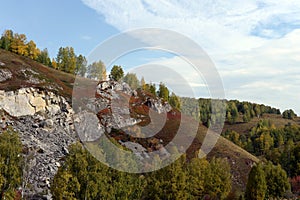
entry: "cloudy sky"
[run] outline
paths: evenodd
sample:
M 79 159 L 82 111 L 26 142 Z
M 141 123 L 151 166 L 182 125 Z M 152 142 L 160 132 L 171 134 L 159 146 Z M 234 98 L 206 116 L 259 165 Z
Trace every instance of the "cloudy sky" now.
M 19 32 L 23 32 L 38 43 L 38 46 L 47 47 L 54 57 L 59 46 L 72 45 L 80 53 L 87 55 L 95 46 L 111 36 L 128 30 L 151 27 L 169 29 L 184 35 L 198 43 L 213 61 L 223 81 L 226 98 L 244 100 L 267 104 L 283 109 L 292 108 L 300 115 L 300 108 L 299 104 L 300 94 L 300 1 L 296 0 L 284 1 L 265 0 L 223 1 L 208 0 L 196 1 L 181 1 L 133 0 L 129 1 L 109 0 L 91 0 L 73 1 L 69 0 L 37 1 L 32 0 L 24 1 L 11 0 L 5 2 L 7 9 L 0 13 L 1 30 L 11 28 Z M 162 54 L 147 54 L 147 59 L 142 59 L 145 63 L 133 61 L 134 55 L 123 60 L 123 64 L 130 68 L 135 65 L 155 62 L 171 66 L 185 67 L 179 64 L 178 56 Z M 204 84 L 199 82 L 192 86 L 201 88 Z M 13 10 L 17 11 L 17 15 L 11 16 Z M 134 60 L 141 60 L 142 54 Z

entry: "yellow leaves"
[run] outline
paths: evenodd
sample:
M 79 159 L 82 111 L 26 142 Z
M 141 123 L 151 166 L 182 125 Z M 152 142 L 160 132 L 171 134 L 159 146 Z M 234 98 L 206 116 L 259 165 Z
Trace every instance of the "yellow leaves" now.
M 14 34 L 14 36 L 12 40 L 11 47 L 11 51 L 17 54 L 24 56 L 28 56 L 28 50 L 27 52 L 28 45 L 26 43 L 26 35 L 22 34 L 16 34 L 18 33 Z
M 58 69 L 58 67 L 57 63 L 53 57 L 51 63 L 51 64 L 54 69 Z
M 37 48 L 35 42 L 34 44 L 34 40 L 33 42 L 32 40 L 28 42 L 27 47 L 28 57 L 31 59 L 36 60 L 39 54 L 40 54 L 40 50 Z

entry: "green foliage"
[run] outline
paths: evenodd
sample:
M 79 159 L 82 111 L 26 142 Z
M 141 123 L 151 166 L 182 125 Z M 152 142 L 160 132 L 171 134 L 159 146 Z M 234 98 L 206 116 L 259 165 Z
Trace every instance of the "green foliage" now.
M 290 190 L 290 186 L 286 172 L 282 169 L 280 165 L 275 166 L 270 162 L 269 162 L 265 165 L 264 166 L 264 170 L 267 183 L 267 188 L 266 197 L 268 198 L 272 197 L 274 198 L 278 198 L 283 197 L 286 192 L 286 191 Z
M 114 65 L 111 70 L 110 74 L 110 78 L 113 80 L 118 81 L 122 79 L 124 75 L 124 72 L 121 66 Z
M 88 66 L 87 71 L 87 77 L 91 79 L 96 79 L 101 81 L 102 80 L 106 80 L 106 68 L 104 63 L 100 60 L 98 62 L 94 62 Z
M 1 48 L 2 48 L 8 51 L 11 51 L 11 45 L 13 40 L 14 34 L 12 30 L 5 30 L 0 40 L 0 44 Z
M 74 74 L 75 73 L 76 65 L 76 56 L 73 47 L 60 47 L 56 58 L 57 66 L 58 69 L 65 72 Z
M 241 135 L 234 131 L 230 131 L 228 130 L 222 135 L 226 138 L 245 149 L 249 152 L 255 154 L 253 155 L 262 156 L 271 161 L 275 164 L 280 164 L 287 173 L 289 177 L 293 177 L 300 174 L 300 153 L 300 126 L 288 124 L 283 127 L 277 128 L 268 120 L 262 120 L 258 122 L 257 126 L 252 128 L 248 134 Z
M 142 85 L 142 88 L 143 90 L 148 92 L 155 96 L 157 95 L 156 92 L 156 85 L 151 83 L 150 84 L 146 84 Z
M 293 110 L 291 109 L 287 110 L 285 110 L 282 114 L 283 118 L 289 119 L 293 119 L 297 116 Z
M 231 190 L 231 178 L 230 167 L 227 161 L 222 159 L 217 158 L 213 158 L 210 162 L 208 167 L 207 170 L 207 176 L 205 180 L 204 186 L 205 190 L 212 199 L 225 199 Z
M 138 175 L 119 172 L 108 167 L 97 160 L 78 143 L 77 144 L 71 145 L 69 149 L 70 154 L 67 157 L 65 164 L 59 168 L 58 172 L 55 176 L 51 186 L 51 191 L 55 199 L 141 199 L 142 188 L 145 183 L 143 179 Z
M 176 96 L 175 93 L 172 92 L 171 96 L 169 98 L 169 104 L 174 108 L 178 110 L 180 110 L 181 106 L 180 100 L 179 97 Z
M 282 169 L 280 165 L 275 166 L 270 162 L 265 163 L 267 164 L 258 163 L 260 164 L 254 166 L 251 170 L 248 177 L 248 181 L 246 189 L 246 194 L 245 192 L 246 199 L 261 199 L 278 198 L 282 198 L 287 191 L 290 190 L 290 186 L 286 172 Z
M 264 200 L 266 194 L 267 186 L 265 175 L 265 174 L 263 170 L 262 164 L 258 164 L 253 166 L 249 174 L 246 188 L 245 197 L 246 200 L 254 200 L 252 199 L 259 200 Z
M 188 199 L 189 195 L 188 190 L 189 190 L 188 186 L 188 182 L 189 178 L 185 165 L 185 158 L 184 156 L 179 159 L 170 165 L 164 168 L 157 171 L 151 173 L 147 178 L 147 186 L 145 190 L 146 192 L 145 196 L 149 199 L 177 199 L 179 200 L 184 199 Z
M 190 195 L 194 197 L 196 199 L 201 199 L 206 193 L 205 182 L 207 181 L 206 178 L 207 174 L 206 172 L 209 166 L 209 162 L 207 160 L 203 159 L 193 158 L 188 166 L 188 171 L 190 175 L 190 177 L 188 183 L 189 184 L 188 188 Z
M 22 155 L 21 157 L 22 149 L 22 144 L 18 136 L 18 133 L 14 132 L 11 128 L 0 134 L 0 194 L 3 194 L 3 197 L 7 199 L 14 199 L 14 196 L 17 189 L 21 184 L 22 180 Z
M 238 110 L 235 103 L 233 102 L 228 102 L 226 111 L 227 117 L 227 121 L 231 124 L 237 123 L 236 122 L 238 118 Z
M 39 55 L 37 57 L 37 62 L 38 62 L 44 65 L 49 66 L 51 65 L 51 61 L 49 57 L 49 54 L 47 48 L 45 48 L 45 49 L 41 51 Z
M 225 199 L 231 188 L 230 170 L 229 165 L 226 160 L 218 159 L 214 159 L 210 162 L 203 159 L 195 158 L 189 162 L 185 161 L 187 157 L 183 156 L 170 165 L 160 170 L 149 173 L 143 175 L 120 172 L 108 167 L 97 160 L 84 149 L 79 143 L 78 143 L 70 146 L 69 153 L 63 166 L 60 167 L 51 184 L 51 190 L 54 199 L 179 199 L 201 199 L 205 196 L 209 196 L 212 199 Z M 112 154 L 107 156 L 107 158 L 113 156 L 117 159 L 117 155 Z M 126 165 L 127 160 L 123 160 L 124 164 Z
M 75 74 L 84 77 L 87 70 L 87 62 L 86 58 L 82 55 L 80 53 L 80 55 L 76 57 L 76 65 Z
M 169 100 L 169 92 L 168 88 L 164 85 L 166 84 L 160 83 L 159 85 L 158 96 L 164 100 L 167 101 Z
M 127 73 L 123 79 L 123 81 L 127 83 L 132 89 L 136 89 L 138 88 L 140 84 L 138 79 L 136 75 L 137 74 L 131 73 Z

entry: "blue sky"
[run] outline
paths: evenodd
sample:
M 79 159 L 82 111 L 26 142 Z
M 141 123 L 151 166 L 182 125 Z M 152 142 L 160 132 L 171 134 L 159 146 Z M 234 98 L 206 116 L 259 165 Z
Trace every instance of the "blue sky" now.
M 56 56 L 58 48 L 62 46 L 73 46 L 77 54 L 82 54 L 87 55 L 95 46 L 97 44 L 114 34 L 117 34 L 119 31 L 105 22 L 103 17 L 90 8 L 86 6 L 79 0 L 43 0 L 39 1 L 33 0 L 8 0 L 1 3 L 2 10 L 0 13 L 0 24 L 1 32 L 6 29 L 11 29 L 19 33 L 26 33 L 28 40 L 32 39 L 37 43 L 38 47 L 42 49 L 47 47 L 52 57 Z
M 185 2 L 174 0 L 165 1 L 153 0 L 135 0 L 129 1 L 109 0 L 43 0 L 39 1 L 33 0 L 10 0 L 1 2 L 0 23 L 0 30 L 12 29 L 16 32 L 26 34 L 28 38 L 34 40 L 41 49 L 47 47 L 51 56 L 55 56 L 58 48 L 62 46 L 73 46 L 78 54 L 88 55 L 97 45 L 113 35 L 132 29 L 152 27 L 169 29 L 185 35 L 195 41 L 204 49 L 215 64 L 223 81 L 226 98 L 244 100 L 267 104 L 283 109 L 292 108 L 300 115 L 300 108 L 299 103 L 300 96 L 300 1 L 292 0 L 287 2 L 267 0 L 221 1 L 206 0 Z M 133 53 L 122 58 L 115 63 L 129 67 L 145 63 L 158 63 L 172 66 L 179 71 L 185 68 L 176 57 L 165 53 L 146 52 L 142 53 Z M 206 89 L 199 81 L 197 90 L 201 91 Z M 175 45 L 178 41 L 172 41 Z

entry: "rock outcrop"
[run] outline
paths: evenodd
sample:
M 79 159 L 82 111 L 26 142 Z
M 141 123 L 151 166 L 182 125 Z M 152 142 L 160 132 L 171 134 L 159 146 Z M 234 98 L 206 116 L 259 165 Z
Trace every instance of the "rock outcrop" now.
M 0 91 L 1 126 L 3 130 L 8 126 L 12 126 L 15 130 L 19 132 L 22 143 L 24 147 L 24 154 L 25 162 L 23 170 L 23 186 L 22 190 L 24 197 L 30 199 L 34 196 L 38 199 L 51 199 L 50 188 L 50 181 L 56 173 L 58 168 L 62 164 L 62 160 L 68 152 L 68 146 L 76 141 L 77 137 L 75 133 L 72 119 L 73 111 L 71 107 L 63 97 L 58 96 L 51 92 L 47 92 L 32 88 L 24 88 L 19 90 L 6 92 Z M 44 195 L 37 197 L 40 194 Z
M 6 69 L 0 69 L 0 82 L 3 82 L 12 78 L 12 72 L 11 74 L 10 70 Z M 0 64 L 2 67 L 1 63 Z
M 44 113 L 51 116 L 55 115 L 63 108 L 70 110 L 72 110 L 70 105 L 66 102 L 65 98 L 58 96 L 51 92 L 47 92 L 32 88 L 23 88 L 16 91 L 10 91 L 6 92 L 0 89 L 0 109 L 5 110 L 8 114 L 12 116 L 17 117 L 28 115 L 33 115 L 39 112 Z

